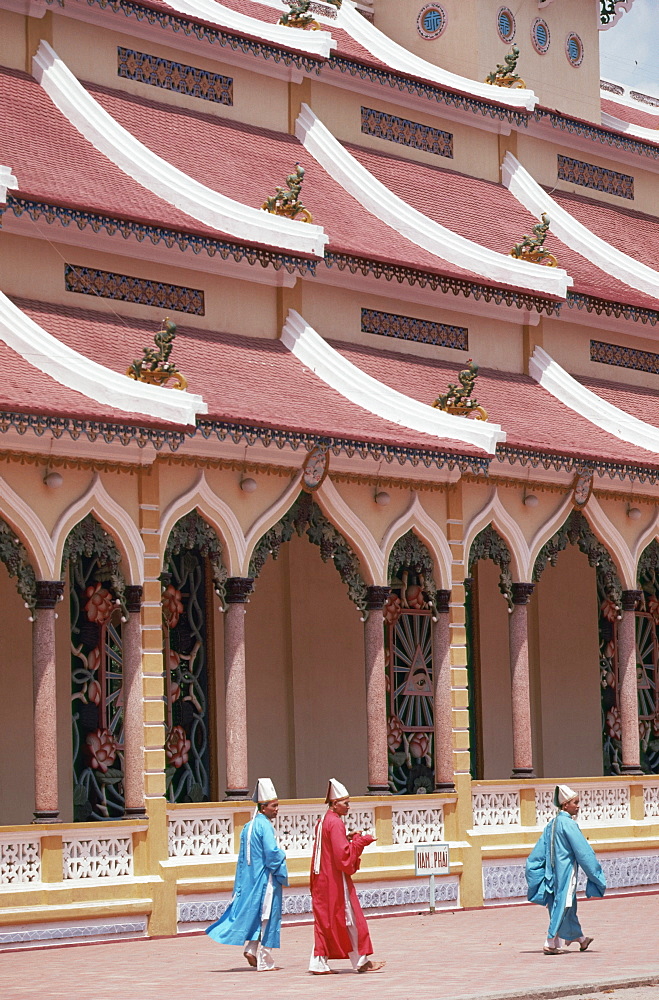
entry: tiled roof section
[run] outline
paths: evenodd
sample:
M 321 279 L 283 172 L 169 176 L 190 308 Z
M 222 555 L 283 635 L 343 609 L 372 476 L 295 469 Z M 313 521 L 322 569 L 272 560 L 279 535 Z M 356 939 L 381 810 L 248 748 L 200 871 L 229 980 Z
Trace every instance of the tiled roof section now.
M 585 459 L 659 466 L 659 455 L 621 441 L 595 425 L 560 402 L 529 376 L 486 369 L 480 369 L 474 394 L 493 422 L 500 424 L 507 434 L 506 446 Z M 422 402 L 431 402 L 452 382 L 456 382 L 456 374 L 464 366 L 434 359 L 426 359 L 354 345 L 333 342 L 333 346 L 346 358 L 373 377 Z
M 461 174 L 443 167 L 419 163 L 390 154 L 345 144 L 352 154 L 383 183 L 412 206 L 453 231 L 489 248 L 505 254 L 538 222 L 502 185 Z M 555 238 L 550 230 L 545 243 L 546 248 L 556 256 L 560 265 L 575 279 L 572 291 L 604 299 L 655 309 L 659 308 L 659 300 L 632 288 L 602 270 Z
M 605 99 L 601 101 L 602 111 L 625 122 L 645 128 L 655 129 L 659 128 L 659 114 L 653 114 L 644 110 L 640 107 L 630 107 L 629 105 Z
M 0 72 L 0 88 L 3 98 L 0 104 L 0 138 L 3 162 L 9 164 L 18 180 L 20 195 L 33 199 L 110 215 L 143 223 L 159 225 L 205 235 L 223 235 L 195 220 L 150 192 L 125 174 L 87 141 L 56 108 L 33 78 L 24 73 L 2 68 Z
M 188 380 L 190 391 L 201 393 L 208 405 L 208 420 L 247 424 L 312 434 L 442 452 L 486 456 L 479 448 L 411 430 L 375 416 L 347 400 L 308 370 L 278 341 L 242 337 L 202 330 L 180 324 L 171 358 Z M 14 302 L 50 333 L 72 348 L 117 371 L 123 371 L 151 340 L 156 330 L 156 324 L 145 324 L 133 318 L 18 299 Z M 96 415 L 96 404 L 90 402 L 84 415 Z M 6 405 L 18 406 L 19 393 L 15 402 Z M 121 413 L 121 420 L 126 423 L 126 413 Z
M 617 249 L 659 271 L 659 219 L 636 210 L 620 206 L 614 206 L 580 195 L 562 192 L 554 190 L 551 196 L 566 211 L 595 234 L 608 242 Z
M 608 402 L 635 417 L 655 427 L 659 427 L 659 411 L 657 405 L 657 390 L 652 388 L 623 384 L 585 376 L 578 376 L 578 381 L 588 389 L 592 391 Z
M 330 239 L 328 250 L 386 261 L 479 282 L 479 275 L 445 262 L 429 252 L 417 246 L 371 215 L 320 167 L 294 136 L 224 119 L 201 111 L 190 111 L 90 84 L 85 84 L 90 93 L 117 121 L 148 147 L 199 181 L 245 204 L 257 207 L 281 184 L 298 161 L 306 171 L 301 198 L 316 223 L 324 228 Z

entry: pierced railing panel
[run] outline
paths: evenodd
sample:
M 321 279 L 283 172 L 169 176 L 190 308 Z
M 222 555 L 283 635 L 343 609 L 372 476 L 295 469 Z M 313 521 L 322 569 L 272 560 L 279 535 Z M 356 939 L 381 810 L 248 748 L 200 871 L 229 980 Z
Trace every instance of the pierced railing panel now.
M 644 785 L 644 814 L 646 819 L 651 818 L 659 818 L 659 784 Z
M 185 858 L 190 857 L 213 857 L 234 853 L 234 829 L 233 814 L 229 812 L 224 815 L 170 815 L 168 825 L 169 857 Z
M 131 877 L 133 872 L 132 836 L 108 835 L 106 836 L 74 836 L 63 839 L 63 879 L 78 880 L 104 878 Z
M 281 806 L 275 824 L 278 842 L 281 848 L 288 852 L 311 853 L 316 823 L 326 813 L 326 806 L 320 805 Z M 347 831 L 358 830 L 374 834 L 375 820 L 374 808 L 352 808 L 346 819 Z
M 3 837 L 0 841 L 0 885 L 11 885 L 41 883 L 41 847 L 39 838 L 19 839 L 12 837 Z
M 603 825 L 630 821 L 630 793 L 628 784 L 617 782 L 582 785 L 574 782 L 571 786 L 580 795 L 580 810 L 577 818 L 580 825 Z M 554 785 L 535 788 L 536 818 L 537 825 L 544 826 L 556 815 L 556 808 L 553 803 Z
M 496 828 L 514 826 L 519 826 L 521 822 L 518 790 L 502 789 L 478 789 L 472 790 L 472 802 L 475 828 Z
M 430 843 L 444 840 L 444 828 L 443 809 L 442 805 L 425 807 L 416 805 L 395 805 L 392 810 L 392 832 L 394 844 L 401 844 Z

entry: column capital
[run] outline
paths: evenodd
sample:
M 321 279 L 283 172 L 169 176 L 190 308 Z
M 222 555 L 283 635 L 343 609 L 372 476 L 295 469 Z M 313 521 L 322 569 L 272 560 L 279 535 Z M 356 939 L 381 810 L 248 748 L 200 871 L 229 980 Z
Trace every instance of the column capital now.
M 230 577 L 226 580 L 225 599 L 226 604 L 240 604 L 245 603 L 253 588 L 254 582 L 254 578 Z
M 623 590 L 622 593 L 621 602 L 622 610 L 626 612 L 629 611 L 634 611 L 637 603 L 641 600 L 643 594 L 642 590 L 637 590 Z
M 382 610 L 387 602 L 391 591 L 391 587 L 373 586 L 367 586 L 366 591 L 366 611 L 373 611 Z
M 36 596 L 35 609 L 53 609 L 63 595 L 64 581 L 48 581 L 38 580 L 36 583 Z
M 519 582 L 512 582 L 512 604 L 518 606 L 523 605 L 527 605 L 534 591 L 535 587 L 535 583 Z
M 129 613 L 139 614 L 141 610 L 143 587 L 140 585 L 127 585 L 125 588 L 125 600 L 127 609 Z
M 435 610 L 439 613 L 444 614 L 448 614 L 450 609 L 449 609 L 451 594 L 451 590 L 437 590 L 435 597 Z

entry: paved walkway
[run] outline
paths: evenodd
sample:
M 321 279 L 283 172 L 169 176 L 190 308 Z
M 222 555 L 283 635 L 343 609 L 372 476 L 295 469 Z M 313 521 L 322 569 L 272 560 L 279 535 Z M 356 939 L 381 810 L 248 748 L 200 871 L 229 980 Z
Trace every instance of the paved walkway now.
M 349 970 L 348 962 L 334 962 L 338 975 L 312 978 L 306 971 L 312 940 L 311 926 L 285 927 L 282 934 L 281 971 L 260 974 L 249 968 L 238 949 L 217 945 L 203 935 L 166 939 L 44 949 L 0 954 L 0 999 L 5 1000 L 168 1000 L 179 997 L 183 1000 L 298 998 L 302 1000 L 457 1000 L 476 998 L 578 996 L 584 1000 L 659 1000 L 659 894 L 579 902 L 583 930 L 596 939 L 588 951 L 548 957 L 540 952 L 546 928 L 546 912 L 535 905 L 398 917 L 370 921 L 376 957 L 388 960 L 383 972 L 357 976 Z M 635 989 L 614 989 L 635 984 Z

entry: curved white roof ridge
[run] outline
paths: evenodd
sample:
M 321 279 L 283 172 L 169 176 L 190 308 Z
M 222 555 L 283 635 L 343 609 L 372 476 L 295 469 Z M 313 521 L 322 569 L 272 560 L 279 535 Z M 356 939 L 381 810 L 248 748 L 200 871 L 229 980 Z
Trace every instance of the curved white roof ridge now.
M 208 22 L 264 39 L 272 44 L 303 52 L 316 57 L 328 58 L 331 48 L 337 44 L 328 32 L 308 31 L 288 27 L 284 25 L 268 23 L 233 10 L 214 0 L 166 0 L 168 6 L 180 13 L 200 18 Z
M 627 85 L 612 81 L 606 80 L 616 86 L 620 86 L 624 92 L 619 94 L 600 86 L 600 95 L 601 99 L 615 103 L 623 107 L 639 110 L 650 115 L 656 115 L 659 119 L 659 104 L 655 105 L 649 104 L 636 97 L 632 97 L 632 93 L 639 93 L 639 91 Z M 659 94 L 644 93 L 646 97 L 659 101 Z M 265 2 L 265 0 L 254 0 L 254 2 Z
M 0 291 L 0 339 L 30 365 L 49 376 L 62 385 L 95 401 L 126 412 L 186 425 L 194 425 L 196 415 L 208 413 L 208 407 L 200 395 L 139 382 L 97 363 L 64 344 L 38 324 Z
M 538 217 L 545 211 L 550 217 L 552 233 L 570 248 L 578 252 L 602 269 L 637 290 L 659 299 L 659 272 L 614 247 L 582 224 L 550 197 L 512 154 L 508 151 L 501 167 L 503 183 L 517 200 L 529 211 Z
M 658 128 L 651 128 L 633 124 L 602 111 L 601 116 L 601 122 L 603 127 L 632 137 L 655 143 L 659 143 L 659 133 Z
M 238 202 L 202 184 L 154 153 L 122 126 L 89 94 L 46 41 L 42 40 L 33 61 L 34 76 L 59 110 L 92 145 L 125 173 L 151 192 L 198 221 L 235 238 L 258 242 L 294 253 L 322 256 L 328 238 L 321 226 L 287 219 Z
M 452 415 L 416 400 L 386 385 L 364 372 L 328 344 L 296 311 L 291 309 L 282 330 L 281 341 L 304 365 L 315 373 L 319 379 L 359 407 L 392 423 L 432 436 L 460 441 L 480 448 L 491 454 L 495 453 L 497 443 L 505 441 L 506 435 L 500 425 Z
M 572 278 L 562 268 L 550 268 L 523 261 L 484 247 L 477 243 L 457 234 L 417 211 L 396 195 L 356 160 L 329 131 L 307 105 L 303 104 L 295 129 L 295 135 L 329 175 L 333 178 L 370 213 L 412 242 L 443 260 L 480 275 L 488 280 L 523 288 L 538 294 L 548 294 L 565 297 L 568 285 L 572 285 Z
M 567 372 L 543 349 L 537 346 L 529 362 L 529 374 L 544 388 L 562 403 L 588 420 L 596 426 L 619 439 L 652 452 L 659 453 L 659 428 L 637 418 L 603 399 L 598 395 L 581 384 Z
M 496 87 L 486 83 L 472 80 L 442 69 L 409 51 L 383 33 L 361 15 L 348 1 L 344 0 L 336 26 L 344 28 L 356 41 L 393 70 L 409 76 L 419 77 L 444 87 L 514 109 L 533 110 L 539 100 L 531 89 L 514 89 Z

